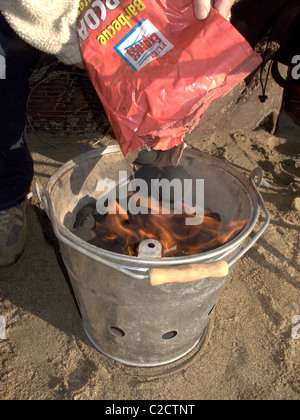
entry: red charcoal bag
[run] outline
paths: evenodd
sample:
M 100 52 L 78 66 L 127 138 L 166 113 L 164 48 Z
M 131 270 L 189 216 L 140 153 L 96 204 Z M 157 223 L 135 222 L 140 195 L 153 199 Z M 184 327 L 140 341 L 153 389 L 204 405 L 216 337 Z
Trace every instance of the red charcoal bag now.
M 165 150 L 181 143 L 183 135 L 197 126 L 202 115 L 213 101 L 224 96 L 261 64 L 261 58 L 235 28 L 213 8 L 205 21 L 195 19 L 192 0 L 82 0 L 79 5 L 78 30 L 83 57 L 89 76 L 105 110 L 117 140 L 125 156 L 144 147 Z

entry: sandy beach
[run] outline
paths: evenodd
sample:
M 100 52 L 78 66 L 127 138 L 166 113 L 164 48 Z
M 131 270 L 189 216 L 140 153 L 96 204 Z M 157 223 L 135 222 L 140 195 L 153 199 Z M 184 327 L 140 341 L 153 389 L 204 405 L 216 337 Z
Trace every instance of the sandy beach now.
M 271 224 L 254 247 L 238 261 L 210 318 L 204 340 L 190 354 L 171 364 L 159 367 L 143 368 L 126 366 L 107 357 L 96 350 L 85 335 L 66 271 L 60 257 L 58 244 L 47 216 L 36 196 L 32 198 L 28 211 L 28 235 L 25 251 L 18 263 L 13 266 L 0 269 L 0 317 L 6 323 L 5 337 L 0 338 L 0 399 L 5 400 L 183 400 L 246 400 L 300 400 L 300 276 L 299 236 L 300 222 L 300 197 L 299 193 L 300 175 L 300 128 L 283 112 L 275 137 L 262 129 L 254 131 L 229 131 L 206 134 L 194 132 L 185 137 L 188 145 L 225 160 L 236 167 L 247 176 L 257 166 L 261 167 L 269 187 L 261 186 L 260 190 L 271 216 Z M 114 139 L 103 136 L 95 146 L 95 141 L 54 139 L 60 146 L 54 150 L 32 132 L 27 138 L 35 163 L 35 180 L 44 186 L 49 178 L 61 165 L 80 154 L 97 147 L 115 143 Z

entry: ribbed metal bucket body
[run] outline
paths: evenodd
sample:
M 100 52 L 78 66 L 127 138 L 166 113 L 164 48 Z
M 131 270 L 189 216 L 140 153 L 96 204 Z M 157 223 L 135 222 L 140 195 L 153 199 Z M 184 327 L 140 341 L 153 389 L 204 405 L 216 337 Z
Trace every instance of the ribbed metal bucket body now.
M 195 178 L 203 178 L 205 182 L 205 205 L 220 214 L 223 219 L 249 220 L 247 225 L 237 237 L 217 249 L 193 256 L 151 259 L 133 257 L 114 253 L 97 248 L 82 241 L 70 232 L 78 209 L 97 198 L 96 185 L 101 178 L 118 179 L 119 170 L 127 170 L 130 175 L 131 167 L 124 159 L 119 149 L 114 146 L 101 150 L 96 150 L 80 156 L 62 167 L 49 181 L 46 190 L 50 200 L 52 210 L 49 215 L 61 245 L 61 251 L 81 313 L 83 325 L 87 335 L 96 348 L 108 356 L 126 364 L 136 366 L 157 366 L 167 364 L 184 356 L 196 346 L 204 331 L 211 313 L 219 298 L 228 277 L 218 278 L 209 278 L 183 283 L 169 283 L 158 286 L 151 286 L 147 272 L 150 268 L 167 267 L 193 263 L 205 263 L 219 260 L 232 261 L 237 258 L 246 239 L 253 230 L 259 215 L 259 206 L 256 189 L 251 181 L 230 165 L 215 158 L 195 150 L 185 149 L 181 162 Z M 233 268 L 234 262 L 230 266 L 229 275 Z

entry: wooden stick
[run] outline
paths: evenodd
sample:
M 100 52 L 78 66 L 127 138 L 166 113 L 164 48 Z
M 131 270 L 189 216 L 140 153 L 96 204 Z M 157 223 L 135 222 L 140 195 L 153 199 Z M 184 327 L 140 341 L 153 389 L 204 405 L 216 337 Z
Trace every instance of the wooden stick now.
M 174 266 L 169 268 L 153 268 L 149 270 L 150 284 L 153 286 L 155 286 L 167 283 L 182 283 L 194 281 L 206 278 L 213 277 L 222 278 L 228 275 L 228 266 L 226 261 L 216 261 L 216 262 L 200 264 L 190 264 Z

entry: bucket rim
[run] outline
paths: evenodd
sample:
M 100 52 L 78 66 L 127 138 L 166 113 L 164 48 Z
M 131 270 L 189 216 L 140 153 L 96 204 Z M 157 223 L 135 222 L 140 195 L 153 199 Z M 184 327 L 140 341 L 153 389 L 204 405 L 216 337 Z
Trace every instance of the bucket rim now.
M 129 268 L 135 269 L 139 268 L 142 269 L 146 266 L 159 267 L 208 261 L 212 259 L 222 258 L 237 248 L 252 232 L 256 224 L 260 214 L 257 192 L 253 186 L 251 181 L 245 175 L 230 164 L 218 158 L 207 153 L 191 147 L 186 147 L 185 153 L 189 150 L 195 151 L 204 158 L 220 165 L 217 166 L 224 168 L 240 183 L 247 193 L 251 207 L 251 214 L 246 225 L 238 235 L 223 245 L 214 249 L 198 254 L 188 256 L 166 257 L 162 257 L 157 259 L 149 258 L 142 258 L 116 253 L 97 247 L 86 242 L 81 239 L 73 233 L 54 215 L 56 224 L 60 234 L 73 243 L 78 247 L 83 248 L 92 253 L 108 260 L 123 264 Z M 45 188 L 51 200 L 51 193 L 56 184 L 63 175 L 82 162 L 94 158 L 108 154 L 122 152 L 119 145 L 110 145 L 101 148 L 82 153 L 73 159 L 67 162 L 58 169 L 51 177 L 48 181 Z

